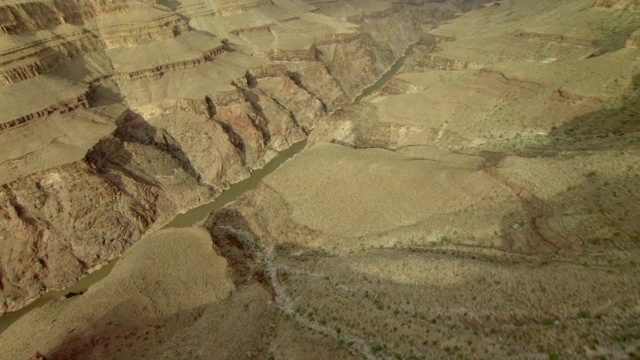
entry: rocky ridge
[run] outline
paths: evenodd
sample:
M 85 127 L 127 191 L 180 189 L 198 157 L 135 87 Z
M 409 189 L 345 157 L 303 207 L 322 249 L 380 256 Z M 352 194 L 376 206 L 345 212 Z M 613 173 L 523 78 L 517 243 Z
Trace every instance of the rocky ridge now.
M 119 254 L 135 242 L 109 276 L 82 295 L 49 303 L 27 314 L 0 336 L 1 359 L 27 358 L 37 352 L 54 359 L 193 358 L 375 359 L 466 358 L 637 358 L 640 347 L 638 332 L 638 187 L 638 81 L 633 33 L 640 25 L 630 2 L 504 0 L 479 7 L 480 2 L 306 1 L 244 2 L 210 8 L 196 1 L 165 2 L 169 9 L 188 18 L 191 28 L 228 39 L 228 50 L 198 65 L 137 77 L 112 77 L 97 86 L 94 104 L 10 130 L 0 135 L 42 134 L 37 126 L 60 118 L 77 123 L 87 114 L 117 119 L 100 125 L 104 134 L 78 146 L 64 164 L 33 171 L 3 184 L 7 226 L 22 237 L 2 233 L 8 247 L 24 251 L 2 263 L 3 268 L 25 258 L 9 280 L 22 282 L 5 292 L 26 297 L 20 290 L 64 283 L 97 262 Z M 177 210 L 204 201 L 266 162 L 278 150 L 308 136 L 307 148 L 240 198 L 212 214 L 198 228 L 160 230 L 146 237 Z M 198 35 L 182 35 L 137 47 L 148 55 L 144 64 L 135 62 L 135 47 L 87 57 L 128 73 L 163 63 L 153 47 L 180 49 L 188 38 L 197 59 L 202 53 Z M 25 145 L 11 161 L 47 155 Z M 391 66 L 399 72 L 383 76 L 381 88 L 366 88 Z M 45 324 L 51 331 L 25 337 Z M 116 211 L 107 215 L 91 203 Z M 63 63 L 56 71 L 72 75 Z M 61 148 L 59 139 L 44 149 Z M 28 247 L 15 246 L 15 239 L 28 243 Z
M 264 247 L 265 265 L 273 270 L 272 286 L 279 309 L 295 322 L 340 343 L 363 359 L 401 358 L 637 358 L 640 344 L 637 325 L 638 253 L 640 246 L 638 175 L 638 74 L 632 65 L 638 50 L 614 39 L 625 39 L 639 23 L 627 6 L 600 13 L 591 1 L 543 2 L 510 1 L 473 11 L 433 30 L 412 48 L 398 74 L 377 92 L 364 98 L 360 104 L 341 108 L 318 125 L 310 137 L 306 150 L 264 181 L 255 191 L 211 215 L 205 225 L 220 245 L 235 237 Z M 572 22 L 563 21 L 578 12 L 583 14 Z
M 156 3 L 122 2 L 107 5 L 93 2 L 66 6 L 47 1 L 3 4 L 5 19 L 3 65 L 5 118 L 1 124 L 6 146 L 16 139 L 24 138 L 24 144 L 6 154 L 1 195 L 3 260 L 1 264 L 3 311 L 14 311 L 46 290 L 63 288 L 101 264 L 121 254 L 144 233 L 155 230 L 177 212 L 214 198 L 220 191 L 245 178 L 291 144 L 301 140 L 327 115 L 385 72 L 407 46 L 420 36 L 420 27 L 414 26 L 421 14 L 432 14 L 433 22 L 453 14 L 442 5 L 387 5 L 384 11 L 366 11 L 368 5 L 360 4 L 363 11 L 347 20 L 331 20 L 339 30 L 322 24 L 314 35 L 299 42 L 300 49 L 260 49 L 239 44 L 258 42 L 266 28 L 244 29 L 239 21 L 236 29 L 224 34 L 196 31 L 189 23 L 197 24 L 205 13 L 186 19 L 181 7 L 174 11 Z M 302 2 L 257 2 L 252 5 L 212 9 L 210 22 L 226 22 L 228 17 L 273 16 L 270 27 L 308 26 L 306 11 L 313 10 L 314 18 L 323 12 Z M 396 32 L 379 33 L 374 30 L 402 18 L 407 23 Z M 39 40 L 11 48 L 27 33 Z M 64 125 L 73 119 L 82 123 L 82 133 Z M 34 136 L 54 124 L 57 129 L 50 135 Z M 89 130 L 94 140 L 78 141 L 78 136 Z M 115 41 L 114 31 L 130 40 L 126 43 Z M 42 90 L 52 95 L 61 85 L 65 89 L 54 96 L 40 96 Z M 77 43 L 75 33 L 82 34 L 89 43 Z M 65 149 L 52 163 L 49 154 Z M 358 63 L 345 56 L 360 52 Z M 286 15 L 303 11 L 297 20 Z M 109 217 L 99 216 L 108 209 Z

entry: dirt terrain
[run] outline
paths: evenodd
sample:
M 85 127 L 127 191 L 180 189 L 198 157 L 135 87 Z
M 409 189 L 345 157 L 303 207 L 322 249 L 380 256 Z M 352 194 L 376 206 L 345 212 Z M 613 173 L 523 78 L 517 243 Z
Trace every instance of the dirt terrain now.
M 422 33 L 418 20 L 425 16 L 435 21 L 453 17 L 456 7 L 449 4 L 397 4 L 363 1 L 324 5 L 295 1 L 142 2 L 132 1 L 85 1 L 66 7 L 56 1 L 2 3 L 3 21 L 0 103 L 3 110 L 0 119 L 0 244 L 3 250 L 0 256 L 0 312 L 17 310 L 44 292 L 64 288 L 102 264 L 118 256 L 143 235 L 156 230 L 178 213 L 214 199 L 220 192 L 251 174 L 292 144 L 301 141 L 329 113 L 349 102 L 352 94 L 375 82 Z M 402 19 L 403 24 L 393 32 L 372 31 Z M 284 47 L 274 42 L 283 36 L 289 39 Z M 349 72 L 351 79 L 336 74 Z M 265 49 L 267 38 L 274 43 Z
M 640 52 L 639 48 L 640 6 L 635 0 L 445 1 L 286 0 L 208 1 L 80 1 L 67 7 L 45 0 L 0 4 L 3 115 L 0 127 L 0 289 L 5 311 L 15 311 L 47 291 L 64 288 L 111 259 L 121 257 L 109 275 L 82 294 L 52 301 L 27 313 L 0 334 L 0 359 L 28 359 L 38 352 L 50 359 L 640 359 Z M 249 177 L 285 148 L 305 138 L 307 147 L 250 190 L 191 228 L 158 230 L 178 213 L 212 200 L 231 185 Z

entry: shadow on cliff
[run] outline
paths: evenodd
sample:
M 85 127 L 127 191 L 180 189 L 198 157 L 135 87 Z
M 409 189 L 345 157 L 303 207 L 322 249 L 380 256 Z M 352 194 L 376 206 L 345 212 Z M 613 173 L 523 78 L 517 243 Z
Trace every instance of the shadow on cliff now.
M 91 87 L 89 93 L 88 99 L 90 107 L 106 106 L 116 104 L 124 104 L 125 101 L 121 93 L 117 91 L 115 83 L 105 82 Z
M 85 30 L 83 36 L 87 37 L 87 42 L 79 45 L 75 39 L 68 39 L 62 35 L 57 34 L 52 37 L 60 45 L 47 47 L 42 53 L 40 61 L 35 66 L 35 72 L 41 76 L 62 80 L 66 83 L 71 82 L 75 85 L 83 85 L 87 88 L 85 93 L 89 107 L 104 106 L 125 102 L 115 82 L 109 79 L 110 75 L 114 73 L 114 69 L 104 53 L 100 52 L 105 46 L 102 39 L 93 31 Z M 94 54 L 88 57 L 84 55 L 90 53 Z
M 127 143 L 135 143 L 154 147 L 172 156 L 180 165 L 183 169 L 201 183 L 201 177 L 175 139 L 165 130 L 160 130 L 150 124 L 140 115 L 129 109 L 126 114 L 117 121 L 117 128 L 112 137 L 103 139 L 86 155 L 86 161 L 90 164 L 106 179 L 123 192 L 127 192 L 125 176 L 137 182 L 150 186 L 160 187 L 161 185 L 156 179 L 137 166 L 132 153 L 127 148 Z
M 552 130 L 549 135 L 551 141 L 544 145 L 532 146 L 526 149 L 515 151 L 514 155 L 522 157 L 558 157 L 561 153 L 564 158 L 590 153 L 593 170 L 573 176 L 582 178 L 579 182 L 548 199 L 540 199 L 523 183 L 516 184 L 521 187 L 511 190 L 521 198 L 524 211 L 506 216 L 502 221 L 502 246 L 507 249 L 525 253 L 576 251 L 586 248 L 618 249 L 633 245 L 632 240 L 640 237 L 640 225 L 632 217 L 638 212 L 639 194 L 633 190 L 640 188 L 640 180 L 637 176 L 637 165 L 621 162 L 615 173 L 609 173 L 604 162 L 611 162 L 611 156 L 599 159 L 598 152 L 624 151 L 640 149 L 640 80 L 636 89 L 631 88 L 620 107 L 607 107 L 575 118 Z M 500 161 L 506 154 L 484 154 L 488 167 L 500 167 Z
M 176 11 L 182 4 L 182 2 L 177 0 L 159 0 L 158 3 L 159 4 L 165 6 L 170 9 L 174 11 Z
M 251 119 L 255 128 L 261 132 L 263 139 L 263 144 L 265 145 L 271 142 L 272 135 L 267 124 L 268 117 L 265 115 L 264 110 L 260 104 L 260 96 L 254 89 L 258 86 L 257 79 L 247 71 L 246 77 L 249 88 L 239 88 L 244 97 L 246 102 L 248 102 L 257 116 L 251 116 Z M 275 99 L 271 99 L 275 102 L 283 109 L 288 112 L 285 107 Z M 289 115 L 293 118 L 293 114 L 289 110 Z
M 178 141 L 165 129 L 159 129 L 150 124 L 140 115 L 132 111 L 119 123 L 115 134 L 120 140 L 131 142 L 135 142 L 146 145 L 151 145 L 169 154 L 176 159 L 182 168 L 201 183 L 202 181 L 200 174 L 195 168 L 184 151 L 182 149 Z
M 171 316 L 154 318 L 139 315 L 149 304 L 128 300 L 117 305 L 96 321 L 71 333 L 59 346 L 48 354 L 44 354 L 48 360 L 112 359 L 131 358 L 153 358 L 152 355 L 160 355 L 156 349 L 168 341 L 187 341 L 185 329 L 193 325 L 213 306 L 224 306 L 224 303 L 209 304 L 194 308 L 182 310 Z M 262 250 L 257 237 L 242 214 L 234 209 L 224 208 L 209 215 L 204 226 L 212 236 L 212 246 L 217 253 L 226 258 L 232 279 L 240 291 L 253 284 L 260 284 L 274 297 L 267 273 L 261 260 Z M 231 301 L 231 306 L 240 306 L 233 302 L 234 293 L 229 299 L 222 301 Z M 214 336 L 229 336 L 223 331 Z M 188 294 L 173 294 L 170 296 L 188 296 Z M 231 343 L 239 339 L 229 339 Z
M 208 230 L 212 237 L 214 244 L 214 250 L 221 256 L 227 259 L 234 283 L 238 286 L 256 282 L 261 284 L 273 294 L 271 286 L 268 280 L 264 264 L 261 260 L 264 254 L 258 235 L 254 233 L 249 224 L 242 213 L 232 208 L 225 207 L 210 214 L 204 223 L 203 227 Z
M 181 300 L 190 296 L 187 288 L 180 293 L 167 293 L 156 299 L 125 300 L 105 310 L 99 319 L 87 324 L 78 323 L 68 334 L 57 347 L 46 354 L 47 360 L 72 360 L 99 359 L 103 360 L 138 359 L 200 359 L 215 360 L 256 358 L 267 359 L 263 339 L 274 332 L 275 318 L 278 314 L 275 308 L 270 305 L 269 294 L 257 286 L 249 286 L 237 290 L 222 299 L 191 306 L 180 305 Z M 151 300 L 160 304 L 171 305 L 171 298 L 179 302 L 171 308 L 165 307 L 161 315 L 155 315 Z M 193 288 L 196 292 L 201 289 Z
M 113 68 L 106 59 L 106 55 L 101 52 L 106 46 L 100 35 L 91 30 L 83 29 L 80 40 L 76 37 L 69 37 L 59 34 L 54 34 L 48 42 L 53 42 L 54 46 L 49 46 L 41 52 L 39 61 L 36 67 L 38 73 L 78 83 L 85 83 L 88 85 L 95 82 L 104 76 L 113 73 Z M 95 54 L 91 57 L 84 56 L 91 53 Z
M 127 194 L 133 196 L 127 189 L 127 182 L 126 178 L 132 179 L 136 182 L 150 186 L 159 186 L 159 184 L 155 179 L 139 169 L 135 169 L 134 155 L 126 148 L 126 140 L 119 136 L 120 124 L 113 137 L 104 138 L 97 143 L 85 156 L 85 160 L 105 179 L 122 192 Z
M 639 247 L 640 225 L 636 220 L 640 195 L 633 190 L 640 188 L 640 179 L 633 176 L 635 170 L 622 168 L 619 173 L 610 174 L 605 171 L 591 171 L 584 175 L 582 180 L 550 198 L 542 200 L 537 198 L 531 192 L 525 200 L 523 194 L 530 192 L 526 189 L 518 192 L 523 206 L 522 210 L 503 217 L 500 232 L 500 247 L 504 250 L 524 254 L 535 254 L 556 253 L 571 257 L 576 254 L 596 251 L 604 255 L 607 251 L 615 251 L 633 249 Z
M 631 89 L 624 98 L 622 105 L 617 107 L 605 107 L 596 111 L 577 117 L 555 128 L 549 133 L 550 143 L 541 146 L 529 148 L 534 152 L 542 150 L 553 156 L 559 151 L 580 151 L 584 150 L 599 151 L 622 148 L 634 144 L 638 146 L 640 140 L 636 134 L 640 131 L 640 89 Z M 640 77 L 639 84 L 634 86 L 640 87 Z

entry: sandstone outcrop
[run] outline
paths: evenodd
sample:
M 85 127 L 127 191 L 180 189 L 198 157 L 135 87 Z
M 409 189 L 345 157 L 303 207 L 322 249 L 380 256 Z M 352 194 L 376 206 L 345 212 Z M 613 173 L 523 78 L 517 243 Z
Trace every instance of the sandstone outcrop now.
M 597 0 L 593 6 L 598 9 L 615 10 L 629 10 L 634 11 L 639 9 L 640 5 L 636 0 Z
M 4 37 L 9 39 L 0 49 L 2 60 L 0 65 L 3 84 L 11 84 L 32 78 L 54 69 L 63 62 L 100 50 L 126 46 L 133 46 L 176 36 L 191 29 L 185 21 L 174 13 L 167 12 L 141 3 L 124 3 L 121 7 L 100 13 L 95 13 L 92 2 L 84 2 L 87 6 L 81 15 L 76 14 L 68 16 L 55 6 L 62 5 L 71 9 L 77 5 L 58 2 L 36 1 L 32 2 L 4 5 L 6 14 L 14 14 L 17 18 L 7 19 L 8 23 L 17 24 L 26 28 L 7 31 Z M 33 42 L 19 37 L 24 31 L 38 34 Z M 38 8 L 43 12 L 33 19 L 28 18 L 30 12 L 24 8 Z
M 419 23 L 424 15 L 432 18 L 429 27 L 453 13 L 453 7 L 427 4 L 351 4 L 347 18 L 332 18 L 331 10 L 297 1 L 226 2 L 214 6 L 195 1 L 169 7 L 153 2 L 85 2 L 64 3 L 44 0 L 3 4 L 3 36 L 0 63 L 3 114 L 0 127 L 4 145 L 20 139 L 25 145 L 7 152 L 2 165 L 8 170 L 2 185 L 2 238 L 4 251 L 1 265 L 3 311 L 14 311 L 47 290 L 64 288 L 103 263 L 119 255 L 144 234 L 168 221 L 170 215 L 209 200 L 233 183 L 243 179 L 292 144 L 305 138 L 324 118 L 372 83 L 398 59 L 409 45 L 424 35 Z M 58 132 L 43 135 L 54 124 L 64 130 L 61 138 Z M 261 47 L 263 36 L 272 37 L 273 47 Z M 64 124 L 86 124 L 80 133 Z M 400 23 L 392 32 L 379 30 Z M 72 143 L 72 151 L 60 150 Z M 308 27 L 310 32 L 296 31 Z
M 632 121 L 639 105 L 634 69 L 618 67 L 619 63 L 632 63 L 638 53 L 631 47 L 585 60 L 583 53 L 600 45 L 564 34 L 550 21 L 567 18 L 569 11 L 555 8 L 552 1 L 535 5 L 523 1 L 478 10 L 433 30 L 433 34 L 452 40 L 436 44 L 416 43 L 397 76 L 359 104 L 341 108 L 315 127 L 306 150 L 268 177 L 255 191 L 210 216 L 205 225 L 218 238 L 236 237 L 261 244 L 277 272 L 275 301 L 292 320 L 338 341 L 350 342 L 352 350 L 363 358 L 447 358 L 458 355 L 471 358 L 531 356 L 581 358 L 602 355 L 625 357 L 639 342 L 628 330 L 637 315 L 637 264 L 639 228 L 634 216 L 639 213 L 637 123 Z M 549 27 L 547 34 L 514 37 L 514 29 L 506 26 L 471 34 L 462 30 L 474 24 L 500 19 L 507 14 L 517 17 L 526 14 Z M 539 55 L 538 41 L 555 50 L 562 62 Z M 592 74 L 587 78 L 570 70 L 575 66 Z M 588 331 L 590 340 L 577 340 L 574 335 Z M 486 44 L 499 51 L 484 57 Z M 447 66 L 430 66 L 424 59 L 441 62 Z M 464 64 L 471 62 L 486 64 L 475 68 Z
M 12 2 L 11 14 L 24 15 L 37 4 L 47 10 L 10 21 L 5 36 L 12 49 L 20 36 L 25 63 L 38 63 L 37 40 L 46 48 L 52 32 L 67 31 L 57 43 L 72 43 L 79 32 L 90 31 L 96 42 L 42 63 L 0 87 L 8 121 L 44 111 L 39 118 L 6 128 L 0 135 L 0 298 L 4 311 L 15 311 L 47 291 L 67 286 L 110 259 L 120 258 L 107 278 L 86 288 L 74 288 L 20 318 L 0 336 L 0 360 L 28 358 L 37 352 L 50 359 L 248 359 L 595 358 L 634 358 L 637 354 L 640 236 L 639 115 L 636 34 L 629 36 L 640 24 L 634 12 L 635 3 L 631 1 L 553 0 L 474 1 L 264 0 L 75 2 L 76 13 L 53 1 Z M 294 143 L 307 148 L 262 179 L 239 198 L 224 193 L 216 202 L 193 211 L 203 214 L 186 229 L 159 229 L 177 213 L 215 199 L 223 190 L 248 177 Z M 23 63 L 7 61 L 0 68 L 6 75 Z

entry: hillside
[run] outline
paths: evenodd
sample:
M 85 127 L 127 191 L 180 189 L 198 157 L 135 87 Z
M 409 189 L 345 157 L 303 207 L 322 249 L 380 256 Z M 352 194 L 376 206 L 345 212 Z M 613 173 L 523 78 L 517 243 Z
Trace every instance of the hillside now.
M 26 311 L 0 335 L 0 359 L 26 359 L 39 352 L 48 359 L 504 359 L 635 359 L 640 357 L 640 99 L 640 7 L 636 1 L 567 0 L 441 1 L 294 0 L 200 1 L 78 1 L 71 3 L 44 1 L 7 1 L 0 6 L 2 95 L 0 182 L 0 293 L 7 316 L 51 290 L 63 289 L 117 257 L 113 270 L 78 296 L 60 297 Z M 305 148 L 263 179 L 259 169 L 295 143 Z M 180 230 L 171 218 L 218 198 L 225 202 L 196 210 L 200 215 Z

